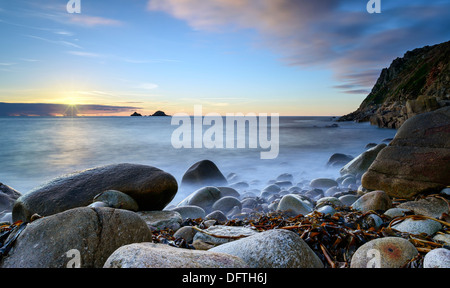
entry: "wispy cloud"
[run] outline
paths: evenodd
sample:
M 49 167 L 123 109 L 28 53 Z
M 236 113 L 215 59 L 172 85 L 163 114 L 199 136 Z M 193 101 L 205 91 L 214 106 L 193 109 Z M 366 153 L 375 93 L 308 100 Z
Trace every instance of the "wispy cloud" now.
M 81 46 L 71 42 L 63 40 L 56 40 L 48 39 L 46 38 L 33 35 L 24 35 L 27 37 L 43 41 L 50 43 L 64 46 L 72 48 L 83 49 Z
M 449 2 L 442 1 L 434 3 L 419 0 L 408 3 L 397 1 L 383 5 L 382 14 L 368 14 L 366 10 L 367 1 L 345 0 L 323 0 L 319 1 L 303 0 L 183 0 L 148 0 L 148 9 L 152 11 L 163 11 L 177 18 L 186 21 L 194 30 L 215 31 L 243 29 L 256 31 L 260 37 L 255 45 L 271 49 L 281 55 L 281 61 L 291 66 L 328 68 L 332 70 L 336 79 L 344 83 L 353 85 L 351 89 L 343 89 L 348 93 L 365 93 L 375 82 L 382 68 L 387 67 L 394 58 L 400 57 L 408 50 L 431 44 L 447 41 L 450 36 Z
M 114 19 L 107 18 L 96 16 L 92 16 L 81 14 L 73 14 L 69 19 L 70 22 L 74 24 L 91 27 L 96 26 L 121 26 L 125 24 L 121 21 Z

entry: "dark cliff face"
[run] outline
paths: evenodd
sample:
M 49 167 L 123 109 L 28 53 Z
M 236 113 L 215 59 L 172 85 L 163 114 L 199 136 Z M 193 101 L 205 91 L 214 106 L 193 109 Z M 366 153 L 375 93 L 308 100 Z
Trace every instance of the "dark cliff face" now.
M 379 78 L 371 92 L 361 105 L 358 110 L 348 115 L 341 117 L 338 121 L 351 121 L 364 122 L 369 121 L 374 125 L 381 127 L 398 129 L 406 120 L 416 115 L 438 109 L 444 106 L 450 105 L 450 41 L 444 43 L 432 46 L 428 46 L 409 51 L 405 54 L 403 58 L 398 58 L 394 60 L 389 68 L 383 69 Z

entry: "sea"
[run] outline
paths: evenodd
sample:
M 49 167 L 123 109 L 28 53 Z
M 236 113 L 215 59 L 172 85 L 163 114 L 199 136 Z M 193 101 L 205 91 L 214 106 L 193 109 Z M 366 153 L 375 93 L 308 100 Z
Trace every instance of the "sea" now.
M 334 153 L 343 153 L 355 157 L 364 152 L 367 144 L 372 143 L 380 144 L 384 139 L 393 138 L 397 131 L 393 129 L 385 129 L 372 126 L 368 123 L 337 122 L 335 117 L 279 117 L 278 139 L 270 139 L 277 142 L 279 151 L 275 159 L 262 159 L 261 152 L 268 150 L 263 148 L 251 148 L 249 143 L 250 129 L 246 130 L 247 143 L 244 148 L 233 147 L 215 148 L 198 148 L 174 147 L 172 136 L 181 126 L 173 123 L 170 117 L 0 117 L 0 182 L 12 187 L 24 194 L 52 179 L 61 175 L 109 164 L 126 163 L 142 164 L 157 167 L 173 175 L 180 185 L 183 175 L 190 166 L 201 160 L 212 160 L 226 177 L 232 173 L 236 174 L 233 181 L 243 181 L 252 184 L 250 188 L 261 189 L 271 180 L 284 173 L 291 173 L 294 177 L 294 183 L 321 177 L 334 178 L 339 177 L 339 168 L 325 165 Z M 176 204 L 193 191 L 179 191 L 171 204 Z M 258 126 L 258 133 L 262 129 L 267 129 L 270 137 L 272 131 L 269 123 L 266 127 Z M 203 126 L 203 133 L 212 126 Z M 222 140 L 226 141 L 225 128 Z

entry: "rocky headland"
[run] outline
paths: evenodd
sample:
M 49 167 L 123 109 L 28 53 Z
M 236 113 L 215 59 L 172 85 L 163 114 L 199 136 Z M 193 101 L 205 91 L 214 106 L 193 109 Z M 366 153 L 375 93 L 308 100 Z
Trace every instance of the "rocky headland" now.
M 369 122 L 374 125 L 385 128 L 400 128 L 407 119 L 419 114 L 433 111 L 446 106 L 450 106 L 450 41 L 441 44 L 420 48 L 407 52 L 402 58 L 398 58 L 393 61 L 389 68 L 383 69 L 380 76 L 371 92 L 356 111 L 340 118 L 339 121 Z

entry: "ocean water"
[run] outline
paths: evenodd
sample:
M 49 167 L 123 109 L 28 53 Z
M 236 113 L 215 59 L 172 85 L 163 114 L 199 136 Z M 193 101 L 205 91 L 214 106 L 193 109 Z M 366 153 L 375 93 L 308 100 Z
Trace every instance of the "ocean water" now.
M 10 186 L 24 194 L 49 180 L 60 175 L 108 164 L 129 163 L 150 165 L 161 169 L 172 174 L 180 185 L 183 174 L 190 166 L 198 161 L 207 159 L 213 161 L 226 177 L 230 173 L 236 173 L 240 180 L 250 182 L 258 180 L 251 188 L 263 188 L 270 179 L 274 179 L 282 173 L 291 173 L 297 182 L 322 177 L 330 177 L 335 178 L 339 176 L 339 168 L 329 168 L 325 165 L 333 153 L 342 153 L 356 156 L 363 152 L 367 143 L 379 143 L 386 138 L 393 138 L 397 130 L 377 128 L 366 123 L 344 122 L 333 128 L 328 127 L 336 122 L 330 117 L 279 117 L 279 153 L 277 158 L 269 160 L 262 160 L 260 152 L 268 149 L 233 148 L 227 149 L 175 149 L 171 141 L 173 133 L 179 126 L 171 124 L 171 117 L 78 117 L 74 118 L 40 117 L 0 117 L 0 182 Z M 177 194 L 172 203 L 177 203 L 187 196 L 188 190 Z

